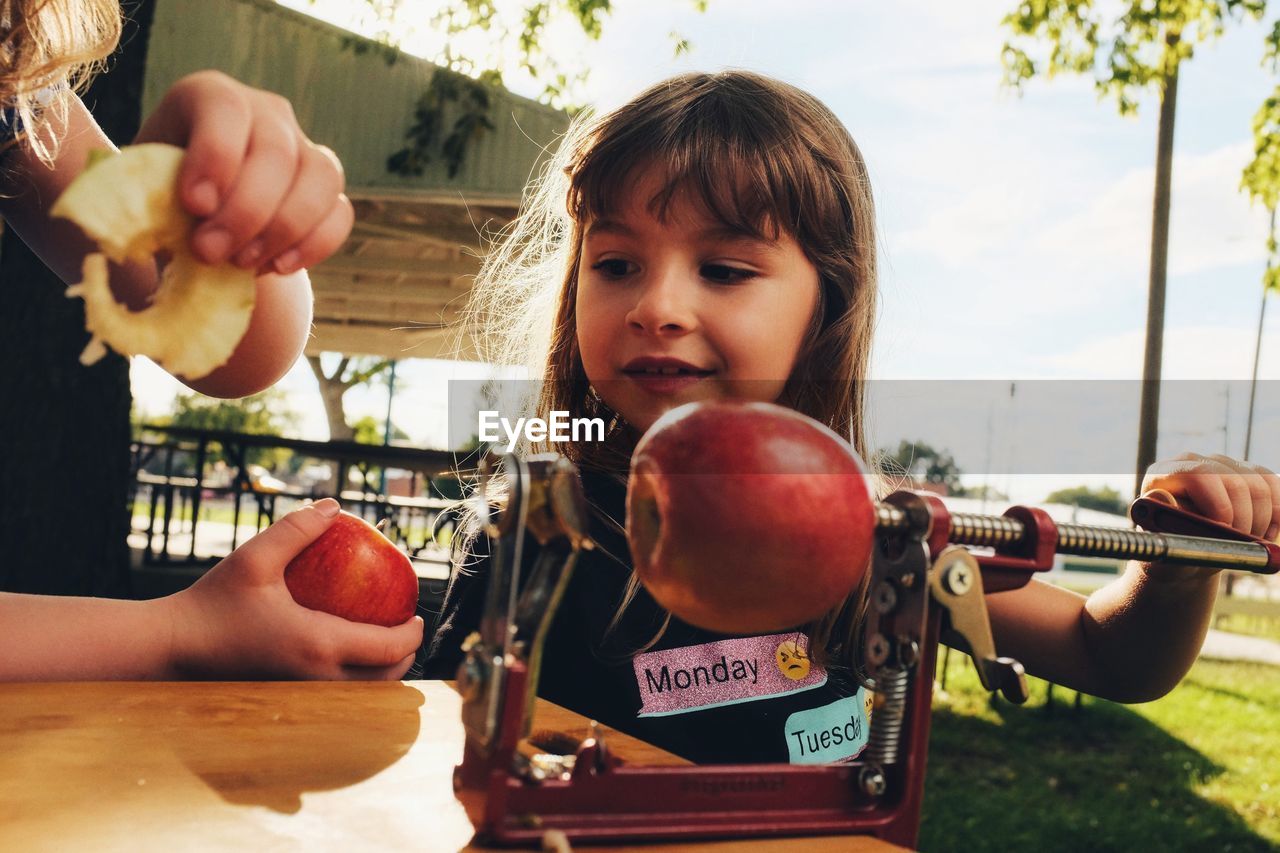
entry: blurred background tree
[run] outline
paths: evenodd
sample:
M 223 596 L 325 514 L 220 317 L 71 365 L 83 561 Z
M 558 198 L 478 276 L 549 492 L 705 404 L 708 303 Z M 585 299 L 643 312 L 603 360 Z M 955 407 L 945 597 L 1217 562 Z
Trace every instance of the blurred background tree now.
M 389 381 L 394 361 L 371 356 L 352 356 L 336 353 L 325 353 L 305 357 L 318 383 L 329 429 L 329 441 L 356 441 L 356 426 L 350 422 L 345 410 L 344 400 L 348 392 L 356 387 Z M 377 441 L 369 443 L 383 444 L 381 434 Z M 325 361 L 332 365 L 326 369 Z
M 238 400 L 227 400 L 211 398 L 192 392 L 180 393 L 175 399 L 172 413 L 168 416 L 150 419 L 152 425 L 281 437 L 296 427 L 299 419 L 297 413 L 288 408 L 285 394 L 278 389 L 273 388 L 258 394 Z M 287 465 L 293 452 L 285 448 L 251 448 L 245 450 L 245 462 L 276 470 Z M 209 465 L 221 461 L 231 464 L 234 460 L 229 459 L 221 446 L 215 443 L 210 445 L 206 458 Z
M 1109 487 L 1093 488 L 1084 485 L 1051 492 L 1044 500 L 1048 503 L 1058 503 L 1120 515 L 1126 515 L 1127 503 L 1117 490 Z
M 915 485 L 927 484 L 942 487 L 943 493 L 950 495 L 962 495 L 966 492 L 960 482 L 962 472 L 949 451 L 936 449 L 922 441 L 913 442 L 901 440 L 896 449 L 883 448 L 874 455 L 874 467 L 891 478 L 906 477 Z

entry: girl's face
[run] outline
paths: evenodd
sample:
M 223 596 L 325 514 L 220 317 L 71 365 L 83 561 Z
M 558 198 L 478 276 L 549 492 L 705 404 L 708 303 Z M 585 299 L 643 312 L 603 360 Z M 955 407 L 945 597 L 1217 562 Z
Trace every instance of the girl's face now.
M 732 232 L 685 193 L 676 193 L 661 222 L 647 204 L 662 187 L 653 169 L 636 181 L 630 194 L 612 215 L 585 223 L 576 301 L 577 337 L 587 377 L 607 404 L 642 434 L 665 412 L 687 402 L 729 398 L 773 402 L 779 397 L 794 366 L 819 298 L 819 276 L 794 239 L 783 233 L 775 242 Z

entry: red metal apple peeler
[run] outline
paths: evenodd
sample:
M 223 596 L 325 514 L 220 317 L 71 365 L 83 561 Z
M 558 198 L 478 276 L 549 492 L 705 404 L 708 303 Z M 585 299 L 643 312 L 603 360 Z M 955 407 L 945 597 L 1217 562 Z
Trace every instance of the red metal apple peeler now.
M 588 546 L 586 505 L 575 468 L 567 460 L 551 455 L 528 458 L 504 457 L 500 473 L 486 472 L 486 483 L 504 488 L 507 509 L 488 531 L 496 545 L 482 630 L 470 638 L 458 676 L 466 738 L 463 761 L 455 770 L 455 787 L 477 830 L 477 841 L 500 845 L 537 845 L 548 830 L 558 830 L 575 843 L 847 834 L 868 835 L 911 848 L 916 842 L 923 788 L 935 660 L 940 637 L 971 656 L 984 686 L 1017 703 L 1027 699 L 1022 665 L 995 652 L 984 596 L 1026 585 L 1034 573 L 1048 570 L 1059 553 L 1272 573 L 1280 567 L 1280 548 L 1148 497 L 1136 501 L 1131 515 L 1144 531 L 1056 523 L 1041 509 L 1015 506 L 1000 517 L 950 512 L 934 494 L 895 492 L 879 505 L 863 640 L 864 673 L 878 696 L 867 748 L 857 761 L 827 766 L 773 765 L 658 767 L 621 764 L 602 740 L 587 739 L 571 754 L 553 754 L 528 741 L 542 642 L 579 551 Z M 523 547 L 540 549 L 527 583 L 519 584 Z M 486 519 L 489 504 L 482 494 L 478 512 Z

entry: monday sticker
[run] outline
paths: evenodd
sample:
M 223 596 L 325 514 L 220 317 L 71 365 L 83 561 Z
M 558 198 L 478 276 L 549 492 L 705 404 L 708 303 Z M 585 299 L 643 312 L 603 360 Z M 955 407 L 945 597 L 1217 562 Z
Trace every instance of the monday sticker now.
M 805 636 L 793 633 L 724 640 L 695 646 L 651 652 L 635 656 L 633 664 L 642 704 L 638 716 L 657 716 L 683 713 L 706 708 L 756 700 L 821 687 L 827 680 L 825 668 L 812 664 L 808 657 Z

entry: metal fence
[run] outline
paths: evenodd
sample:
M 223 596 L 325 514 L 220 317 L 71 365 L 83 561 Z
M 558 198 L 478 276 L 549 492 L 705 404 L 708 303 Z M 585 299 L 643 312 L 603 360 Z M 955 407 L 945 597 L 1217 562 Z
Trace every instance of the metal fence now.
M 440 594 L 448 572 L 449 544 L 461 510 L 462 477 L 475 463 L 474 458 L 443 451 L 343 442 L 318 442 L 213 430 L 144 426 L 132 445 L 131 529 L 130 542 L 135 554 L 135 570 L 167 590 L 184 585 L 259 531 L 303 502 L 329 496 L 339 498 L 345 510 L 382 526 L 383 532 L 409 555 L 429 597 Z

